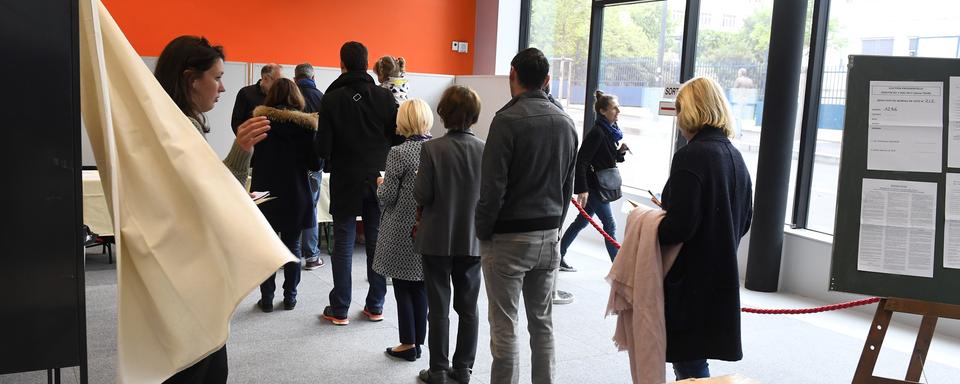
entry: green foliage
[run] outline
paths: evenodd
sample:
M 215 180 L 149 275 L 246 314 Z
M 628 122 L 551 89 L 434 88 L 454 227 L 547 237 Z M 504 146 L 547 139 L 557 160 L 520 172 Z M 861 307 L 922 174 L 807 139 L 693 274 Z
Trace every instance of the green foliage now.
M 553 1 L 535 0 L 532 5 L 530 46 L 539 47 L 547 56 L 571 58 L 577 62 L 586 60 L 589 41 L 590 1 L 584 0 L 559 0 Z M 662 6 L 666 6 L 665 2 L 608 7 L 604 16 L 603 58 L 610 59 L 648 57 L 656 57 L 658 48 L 661 26 Z M 677 49 L 675 40 L 667 39 L 666 50 Z M 672 31 L 676 23 L 668 17 L 667 31 Z

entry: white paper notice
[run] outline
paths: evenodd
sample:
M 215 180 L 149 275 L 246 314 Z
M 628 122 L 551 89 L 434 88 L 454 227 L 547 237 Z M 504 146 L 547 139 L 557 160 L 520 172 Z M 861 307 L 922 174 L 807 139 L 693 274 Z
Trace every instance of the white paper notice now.
M 945 214 L 944 249 L 943 253 L 944 261 L 944 268 L 960 269 L 960 174 L 954 173 L 946 173 L 945 204 Z
M 949 116 L 948 121 L 949 125 L 948 130 L 948 167 L 960 168 L 960 77 L 950 77 L 948 106 Z
M 865 271 L 925 277 L 933 277 L 935 238 L 935 218 L 937 195 L 937 183 L 873 179 L 863 179 L 859 240 L 858 270 Z
M 869 128 L 867 164 L 868 169 L 877 170 L 927 172 L 942 172 L 943 94 L 943 82 L 870 81 Z

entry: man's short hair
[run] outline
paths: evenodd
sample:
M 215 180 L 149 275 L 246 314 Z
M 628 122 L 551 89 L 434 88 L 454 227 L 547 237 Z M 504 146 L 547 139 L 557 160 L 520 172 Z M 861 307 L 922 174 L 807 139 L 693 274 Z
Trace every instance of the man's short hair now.
M 274 78 L 278 78 L 277 74 L 274 73 L 274 71 L 280 71 L 281 69 L 278 64 L 274 64 L 270 63 L 272 64 L 267 64 L 262 67 L 261 70 L 261 78 L 265 77 L 269 75 L 273 77 Z
M 343 65 L 346 70 L 351 71 L 361 70 L 365 71 L 367 69 L 368 61 L 368 52 L 365 46 L 361 43 L 353 41 L 348 42 L 343 44 L 340 50 L 340 58 Z
M 314 67 L 309 63 L 303 63 L 295 66 L 294 76 L 295 80 L 307 78 L 314 78 Z
M 511 65 L 516 73 L 518 82 L 525 88 L 529 90 L 534 90 L 541 89 L 546 79 L 549 72 L 549 63 L 545 56 L 539 49 L 531 47 L 518 52 L 511 61 Z

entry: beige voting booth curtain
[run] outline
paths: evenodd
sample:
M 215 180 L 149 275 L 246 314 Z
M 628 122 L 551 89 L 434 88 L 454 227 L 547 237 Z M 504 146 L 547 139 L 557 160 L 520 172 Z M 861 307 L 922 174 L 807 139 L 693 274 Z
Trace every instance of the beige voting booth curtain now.
M 240 300 L 280 266 L 295 259 L 282 244 L 250 198 L 205 141 L 160 86 L 99 0 L 81 0 L 81 40 L 80 44 L 82 112 L 115 223 L 118 246 L 118 383 L 158 383 L 224 346 L 229 333 L 229 321 Z

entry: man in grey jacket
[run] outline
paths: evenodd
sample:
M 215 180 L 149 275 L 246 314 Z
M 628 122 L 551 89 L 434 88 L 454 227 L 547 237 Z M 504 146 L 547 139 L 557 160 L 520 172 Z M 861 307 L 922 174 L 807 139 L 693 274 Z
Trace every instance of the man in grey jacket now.
M 549 64 L 542 52 L 535 48 L 528 48 L 518 53 L 511 62 L 510 88 L 513 99 L 497 112 L 491 124 L 482 160 L 480 197 L 476 210 L 476 231 L 481 243 L 481 263 L 488 298 L 492 356 L 491 384 L 519 382 L 519 354 L 514 320 L 517 316 L 520 294 L 523 294 L 531 342 L 532 368 L 532 383 L 553 383 L 555 374 L 554 343 L 552 325 L 552 297 L 559 260 L 559 231 L 572 195 L 575 162 L 578 140 L 573 121 L 541 91 L 549 81 Z

